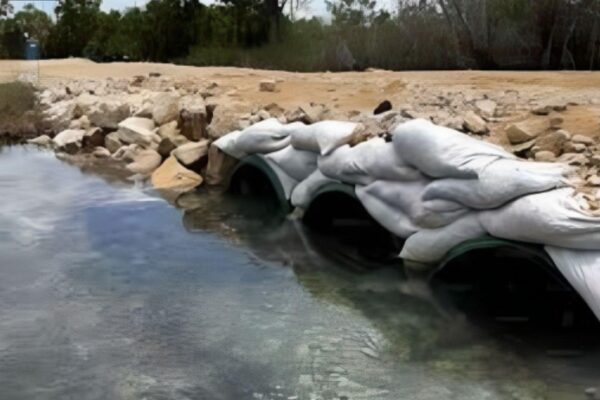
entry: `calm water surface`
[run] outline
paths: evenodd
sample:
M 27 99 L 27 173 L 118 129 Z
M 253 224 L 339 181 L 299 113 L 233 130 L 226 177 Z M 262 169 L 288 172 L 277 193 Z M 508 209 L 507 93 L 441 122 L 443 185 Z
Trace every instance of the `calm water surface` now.
M 369 270 L 317 249 L 313 238 L 296 221 L 272 222 L 252 206 L 207 192 L 178 198 L 178 208 L 145 189 L 109 183 L 56 159 L 53 154 L 28 147 L 0 147 L 0 399 L 95 399 L 428 399 L 584 399 L 583 389 L 600 384 L 600 359 L 594 350 L 576 357 L 552 358 L 539 349 L 484 332 L 455 315 L 450 316 L 432 299 L 424 285 L 407 279 L 397 267 Z

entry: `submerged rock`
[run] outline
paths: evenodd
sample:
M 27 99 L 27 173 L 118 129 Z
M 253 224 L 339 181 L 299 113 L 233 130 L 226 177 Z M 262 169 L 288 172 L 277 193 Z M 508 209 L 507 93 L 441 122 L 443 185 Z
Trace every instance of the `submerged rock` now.
M 67 153 L 72 154 L 78 151 L 81 147 L 83 138 L 86 132 L 85 130 L 75 130 L 69 129 L 61 132 L 53 139 L 54 144 L 58 150 L 63 151 Z
M 159 167 L 162 161 L 162 157 L 156 151 L 147 149 L 140 151 L 134 156 L 134 161 L 126 166 L 128 170 L 134 173 L 145 175 L 152 173 L 155 169 Z
M 40 146 L 48 147 L 52 145 L 53 142 L 51 138 L 47 135 L 42 135 L 35 138 L 27 140 L 28 143 L 33 144 Z

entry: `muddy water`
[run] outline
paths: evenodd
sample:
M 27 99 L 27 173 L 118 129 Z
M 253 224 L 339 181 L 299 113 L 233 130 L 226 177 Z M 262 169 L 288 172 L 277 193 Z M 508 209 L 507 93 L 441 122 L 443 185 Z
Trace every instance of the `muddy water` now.
M 392 399 L 582 399 L 584 388 L 600 384 L 600 361 L 594 350 L 566 358 L 550 358 L 545 351 L 485 332 L 436 303 L 423 283 L 407 278 L 396 265 L 372 270 L 347 258 L 324 238 L 312 236 L 297 221 L 268 218 L 270 208 L 263 203 L 245 203 L 205 192 L 178 199 L 179 209 L 147 190 L 108 183 L 55 159 L 54 154 L 27 147 L 0 148 L 0 399 Z

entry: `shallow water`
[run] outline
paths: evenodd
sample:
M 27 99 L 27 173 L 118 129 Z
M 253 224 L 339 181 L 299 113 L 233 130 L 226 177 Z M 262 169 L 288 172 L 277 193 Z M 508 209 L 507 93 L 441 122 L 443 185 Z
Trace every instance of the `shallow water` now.
M 206 192 L 177 199 L 178 209 L 147 190 L 109 183 L 55 159 L 54 154 L 27 147 L 0 147 L 0 399 L 358 399 L 584 399 L 583 389 L 600 384 L 600 359 L 594 350 L 569 358 L 550 358 L 541 350 L 480 329 L 436 303 L 424 283 L 406 278 L 397 265 L 373 270 L 350 260 L 324 238 L 309 234 L 297 221 L 266 219 L 262 204 L 249 204 Z

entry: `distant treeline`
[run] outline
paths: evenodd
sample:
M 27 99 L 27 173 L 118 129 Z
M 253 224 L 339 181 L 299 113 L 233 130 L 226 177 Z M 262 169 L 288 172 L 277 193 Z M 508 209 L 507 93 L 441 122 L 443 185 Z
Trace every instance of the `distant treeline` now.
M 43 58 L 86 57 L 100 61 L 123 60 L 169 61 L 197 65 L 228 65 L 306 71 L 363 69 L 369 67 L 392 69 L 445 69 L 468 68 L 491 69 L 597 69 L 600 65 L 600 0 L 398 0 L 394 11 L 378 7 L 375 0 L 332 0 L 327 2 L 331 20 L 292 18 L 308 0 L 226 0 L 207 6 L 196 0 L 150 0 L 144 7 L 106 13 L 100 10 L 101 0 L 59 0 L 54 10 L 54 18 L 30 5 L 14 13 L 9 0 L 0 0 L 0 58 L 23 58 L 26 37 L 38 39 Z

